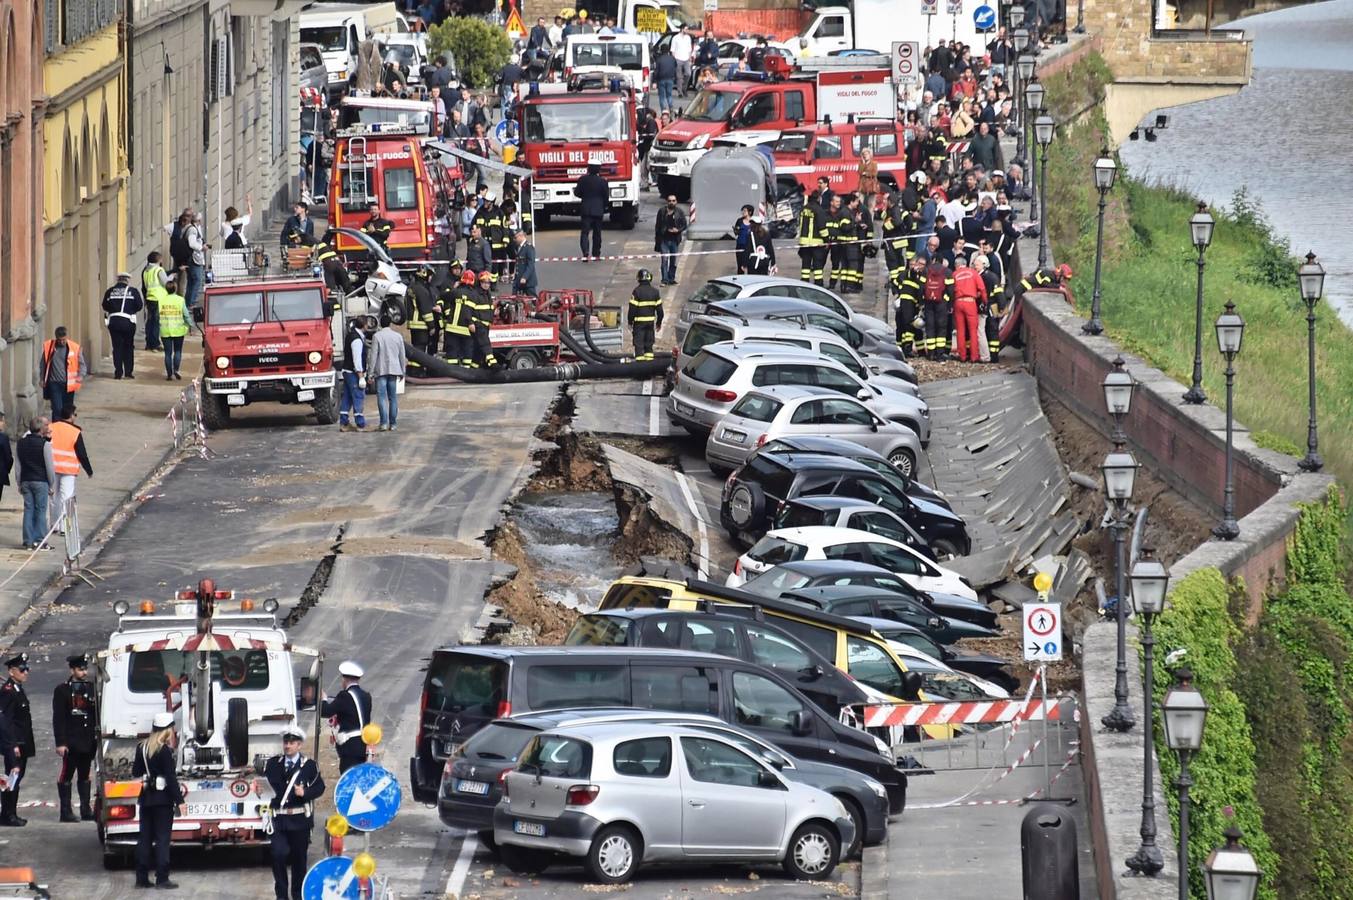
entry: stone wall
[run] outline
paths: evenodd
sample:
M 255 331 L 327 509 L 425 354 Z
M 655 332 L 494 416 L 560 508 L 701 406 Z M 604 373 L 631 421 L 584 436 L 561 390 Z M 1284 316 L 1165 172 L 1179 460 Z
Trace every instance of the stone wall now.
M 1158 30 L 1153 28 L 1154 0 L 1084 0 L 1084 18 L 1087 31 L 1097 36 L 1103 56 L 1118 80 L 1205 81 L 1249 82 L 1251 45 L 1239 32 L 1213 29 L 1210 35 L 1201 31 L 1181 30 Z

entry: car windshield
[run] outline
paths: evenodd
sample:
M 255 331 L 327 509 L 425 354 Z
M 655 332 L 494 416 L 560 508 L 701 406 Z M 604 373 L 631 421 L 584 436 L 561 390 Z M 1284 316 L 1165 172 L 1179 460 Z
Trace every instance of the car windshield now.
M 774 147 L 774 152 L 791 153 L 805 153 L 812 143 L 812 132 L 788 131 L 781 134 Z
M 709 304 L 736 297 L 739 292 L 738 286 L 727 282 L 712 280 L 703 285 L 690 299 L 688 303 Z
M 637 42 L 604 42 L 575 44 L 573 51 L 573 67 L 606 66 L 615 66 L 625 70 L 642 70 L 642 48 Z
M 810 580 L 807 576 L 777 566 L 746 582 L 742 589 L 746 591 L 764 596 L 777 597 L 784 592 L 795 590 L 808 584 Z
M 722 122 L 728 120 L 742 93 L 723 90 L 714 90 L 706 88 L 698 94 L 681 114 L 681 118 L 698 121 Z
M 317 288 L 271 291 L 269 295 L 268 318 L 274 321 L 312 321 L 324 318 L 322 292 Z
M 347 31 L 342 25 L 309 28 L 301 29 L 301 40 L 306 43 L 318 44 L 322 51 L 328 52 L 345 50 L 347 45 Z
M 302 70 L 318 67 L 323 65 L 323 61 L 320 54 L 320 50 L 313 46 L 306 45 L 300 48 L 299 57 L 300 63 Z
M 746 553 L 747 557 L 756 562 L 772 566 L 798 561 L 806 555 L 807 547 L 776 537 L 767 536 L 763 538 Z
M 262 320 L 262 292 L 210 294 L 209 295 L 206 306 L 206 320 L 208 325 L 252 324 Z
M 630 620 L 601 615 L 587 615 L 578 619 L 564 640 L 564 645 L 615 646 L 625 646 L 632 621 Z
M 775 519 L 775 529 L 820 526 L 833 524 L 836 518 L 835 513 L 806 506 L 791 503 L 783 506 Z
M 623 103 L 618 100 L 592 102 L 578 102 L 528 105 L 525 109 L 524 139 L 529 142 L 552 141 L 579 141 L 584 140 L 605 141 L 630 140 L 629 124 Z
M 417 50 L 413 45 L 405 44 L 395 44 L 386 49 L 385 62 L 393 62 L 411 68 L 417 61 Z
M 716 385 L 723 385 L 737 369 L 736 364 L 717 355 L 703 350 L 682 369 L 682 376 L 703 384 Z
M 431 134 L 432 113 L 430 109 L 393 108 L 374 106 L 357 106 L 346 104 L 340 110 L 340 128 L 348 128 L 359 124 L 364 126 L 385 125 L 397 126 L 402 129 L 410 129 L 417 134 Z M 407 156 L 407 150 L 400 155 Z
M 499 703 L 504 700 L 508 665 L 503 661 L 469 657 L 454 653 L 435 653 L 429 665 L 426 682 L 427 708 L 431 710 L 456 712 L 468 710 L 488 715 L 495 714 Z
M 194 676 L 199 653 L 174 650 L 132 652 L 128 666 L 128 689 L 134 693 L 160 694 L 178 690 L 180 685 L 190 682 Z M 250 691 L 267 689 L 269 682 L 268 651 L 260 649 L 248 650 L 214 651 L 209 654 L 211 680 L 226 690 Z
M 519 770 L 532 772 L 542 777 L 587 779 L 591 774 L 592 748 L 589 743 L 560 735 L 543 734 L 534 738 L 523 755 Z
M 707 345 L 732 339 L 731 330 L 726 326 L 719 326 L 708 323 L 699 322 L 692 325 L 681 347 L 681 353 L 686 356 L 693 356 Z

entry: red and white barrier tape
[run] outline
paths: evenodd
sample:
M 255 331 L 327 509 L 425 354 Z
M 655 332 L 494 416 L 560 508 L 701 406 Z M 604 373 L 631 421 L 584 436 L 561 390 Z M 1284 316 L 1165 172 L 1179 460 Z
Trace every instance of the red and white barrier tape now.
M 1072 697 L 1068 694 L 1060 694 L 1048 699 L 1019 701 L 1013 700 L 919 703 L 876 705 L 864 707 L 863 721 L 866 728 L 908 726 L 994 724 L 1018 721 L 1062 720 L 1061 706 Z
M 1074 741 L 1071 745 L 1066 760 L 1046 785 L 1020 798 L 983 800 L 966 800 L 977 788 L 969 791 L 954 800 L 933 804 L 907 804 L 907 811 L 913 811 L 960 807 L 1011 805 L 1021 804 L 1035 799 L 1046 790 L 1050 790 L 1051 786 L 1070 768 L 1079 751 L 1079 741 Z M 1026 761 L 1032 750 L 1038 746 L 1040 740 L 1030 747 L 1015 764 L 993 782 L 992 786 L 1010 774 L 1022 763 Z

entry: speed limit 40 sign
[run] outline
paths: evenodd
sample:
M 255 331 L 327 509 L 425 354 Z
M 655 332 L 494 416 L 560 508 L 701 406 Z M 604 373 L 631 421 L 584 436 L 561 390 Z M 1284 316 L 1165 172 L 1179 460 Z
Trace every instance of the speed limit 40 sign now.
M 892 43 L 892 62 L 893 78 L 897 84 L 917 84 L 921 83 L 920 62 L 920 43 L 912 40 Z

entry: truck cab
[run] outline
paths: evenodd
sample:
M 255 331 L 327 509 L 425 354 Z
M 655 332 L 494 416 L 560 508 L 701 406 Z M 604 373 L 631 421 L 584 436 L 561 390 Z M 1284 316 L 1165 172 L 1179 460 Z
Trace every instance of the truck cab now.
M 622 34 L 588 34 L 584 35 L 571 35 L 565 40 L 563 72 L 566 81 L 576 73 L 617 72 L 642 103 L 646 95 L 651 71 L 650 44 L 642 35 Z
M 173 838 L 175 845 L 265 846 L 269 841 L 265 816 L 273 793 L 265 780 L 255 777 L 265 759 L 281 752 L 281 730 L 288 725 L 302 725 L 315 739 L 313 754 L 318 755 L 320 656 L 316 651 L 292 645 L 276 621 L 277 601 L 236 600 L 232 591 L 218 591 L 210 579 L 202 579 L 196 588 L 179 591 L 167 602 L 117 600 L 113 606 L 119 624 L 97 656 L 97 696 L 99 743 L 96 758 L 96 819 L 106 864 L 112 867 L 127 858 L 138 841 L 140 780 L 131 777 L 139 742 L 147 736 L 156 713 L 172 712 L 178 736 L 176 774 L 186 794 L 186 815 L 175 819 Z M 303 664 L 306 676 L 298 679 L 296 669 Z
M 906 139 L 904 130 L 896 120 L 852 120 L 842 123 L 831 122 L 789 129 L 782 132 L 774 147 L 775 171 L 781 194 L 797 183 L 807 194 L 817 189 L 817 178 L 826 176 L 834 193 L 854 192 L 858 181 L 859 156 L 865 147 L 872 148 L 878 166 L 880 182 L 894 190 L 905 181 L 906 161 Z
M 391 2 L 369 4 L 334 2 L 320 2 L 307 7 L 300 15 L 301 42 L 318 44 L 328 75 L 328 92 L 332 98 L 340 94 L 347 85 L 348 78 L 357 71 L 362 43 L 370 39 L 377 33 L 408 33 L 410 29 L 407 21 Z

